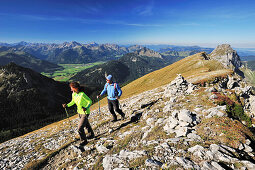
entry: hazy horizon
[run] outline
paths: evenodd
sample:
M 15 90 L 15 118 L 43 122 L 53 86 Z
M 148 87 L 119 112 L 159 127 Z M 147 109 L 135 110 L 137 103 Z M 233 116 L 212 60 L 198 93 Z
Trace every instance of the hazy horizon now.
M 194 44 L 190 45 L 192 44 L 142 44 L 136 43 L 138 44 L 133 44 L 127 43 L 127 44 L 107 43 L 88 42 L 84 42 L 84 43 L 76 41 L 71 41 L 55 42 L 34 42 L 24 41 L 20 41 L 18 42 L 0 42 L 0 43 L 4 43 L 12 45 L 14 44 L 23 43 L 21 42 L 30 43 L 47 44 L 59 44 L 75 42 L 82 44 L 89 44 L 93 43 L 100 44 L 116 44 L 120 46 L 130 46 L 134 45 L 149 46 L 177 46 L 175 47 L 182 46 L 189 47 L 196 46 L 204 48 L 215 48 L 219 45 L 221 45 L 222 44 L 212 45 L 210 46 Z M 233 46 L 230 44 L 233 47 L 231 48 L 238 49 L 254 51 L 255 53 L 255 47 L 237 47 Z

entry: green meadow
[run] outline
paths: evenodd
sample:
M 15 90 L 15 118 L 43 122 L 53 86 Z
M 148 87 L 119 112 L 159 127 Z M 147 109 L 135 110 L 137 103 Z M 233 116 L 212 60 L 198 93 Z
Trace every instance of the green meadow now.
M 67 81 L 73 76 L 77 73 L 81 71 L 94 66 L 97 65 L 103 64 L 105 62 L 94 62 L 96 63 L 80 64 L 58 64 L 64 68 L 63 70 L 60 70 L 53 72 L 48 73 L 44 72 L 40 73 L 48 77 L 52 78 L 57 81 Z

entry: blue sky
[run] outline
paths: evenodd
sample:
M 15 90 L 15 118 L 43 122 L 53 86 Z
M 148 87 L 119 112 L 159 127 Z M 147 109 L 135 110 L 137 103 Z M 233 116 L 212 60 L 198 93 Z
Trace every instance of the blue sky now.
M 219 44 L 224 43 L 228 43 L 235 47 L 249 47 L 255 48 L 255 1 L 251 0 L 149 0 L 53 0 L 0 0 L 0 42 L 5 42 L 9 43 L 22 41 L 33 42 L 38 42 L 61 43 L 67 41 L 75 41 L 83 43 L 95 42 L 100 43 L 135 44 L 161 44 L 184 45 L 198 45 L 208 47 L 214 47 Z

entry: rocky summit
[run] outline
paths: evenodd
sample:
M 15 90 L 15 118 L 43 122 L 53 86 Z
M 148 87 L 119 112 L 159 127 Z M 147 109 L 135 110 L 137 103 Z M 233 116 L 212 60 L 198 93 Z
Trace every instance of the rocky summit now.
M 134 52 L 136 55 L 140 56 L 155 57 L 163 59 L 162 55 L 159 53 L 149 49 L 145 47 L 143 47 L 143 48 Z
M 212 169 L 255 169 L 254 144 L 254 136 L 252 131 L 247 127 L 253 127 L 250 117 L 245 117 L 246 113 L 250 113 L 249 107 L 236 109 L 234 108 L 238 106 L 242 106 L 242 102 L 246 105 L 254 105 L 247 100 L 239 101 L 238 99 L 254 97 L 252 91 L 242 79 L 235 79 L 236 85 L 223 86 L 224 83 L 233 84 L 234 77 L 215 82 L 204 87 L 190 83 L 180 75 L 176 75 L 178 76 L 169 84 L 142 93 L 120 101 L 121 107 L 126 115 L 126 119 L 115 122 L 111 122 L 111 116 L 106 106 L 101 107 L 100 111 L 94 107 L 89 119 L 96 135 L 95 139 L 90 140 L 86 146 L 78 148 L 77 127 L 78 118 L 74 117 L 70 121 L 67 119 L 39 130 L 33 133 L 4 142 L 0 146 L 1 155 L 0 166 L 1 169 L 68 169 L 131 169 L 201 169 L 205 170 Z M 241 117 L 235 117 L 238 113 Z
M 239 68 L 241 65 L 241 61 L 239 56 L 235 50 L 233 50 L 229 44 L 221 44 L 223 45 L 219 45 L 211 52 L 210 57 L 212 59 L 214 59 L 219 61 L 226 67 Z

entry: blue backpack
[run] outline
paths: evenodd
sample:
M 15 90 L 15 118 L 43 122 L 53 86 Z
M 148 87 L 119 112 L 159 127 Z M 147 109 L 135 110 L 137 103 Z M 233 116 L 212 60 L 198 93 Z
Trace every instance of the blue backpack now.
M 118 96 L 118 92 L 116 88 L 117 84 L 118 83 L 114 83 L 114 91 L 115 97 Z M 107 83 L 106 88 L 107 91 L 107 88 L 109 84 L 110 83 Z

